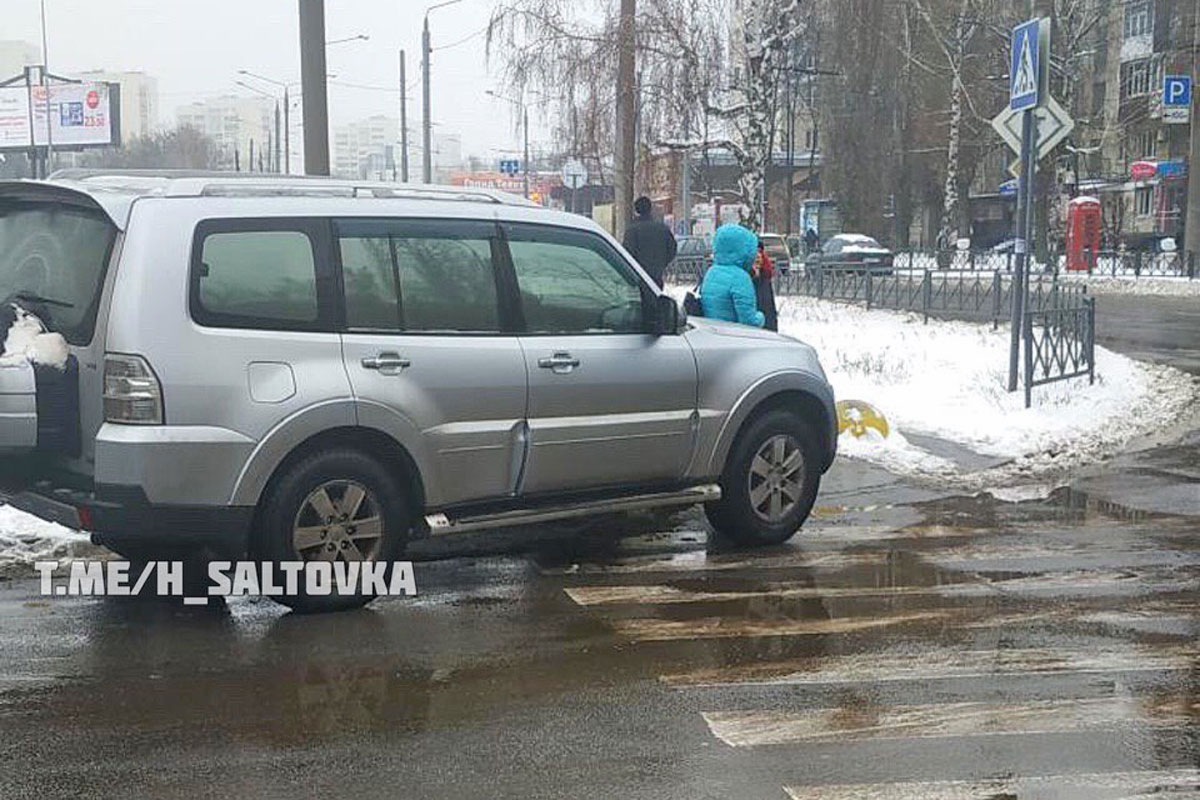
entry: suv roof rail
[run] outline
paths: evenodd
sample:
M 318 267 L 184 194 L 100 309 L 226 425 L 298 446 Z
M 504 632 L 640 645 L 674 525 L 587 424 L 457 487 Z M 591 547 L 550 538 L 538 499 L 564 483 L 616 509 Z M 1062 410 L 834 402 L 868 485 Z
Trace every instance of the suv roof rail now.
M 297 176 L 193 170 L 116 170 L 71 168 L 58 170 L 50 176 L 50 180 L 76 181 L 110 188 L 152 193 L 171 197 L 337 197 L 397 198 L 489 203 L 509 205 L 535 205 L 527 200 L 501 191 L 482 188 L 403 183 L 355 181 L 319 176 Z

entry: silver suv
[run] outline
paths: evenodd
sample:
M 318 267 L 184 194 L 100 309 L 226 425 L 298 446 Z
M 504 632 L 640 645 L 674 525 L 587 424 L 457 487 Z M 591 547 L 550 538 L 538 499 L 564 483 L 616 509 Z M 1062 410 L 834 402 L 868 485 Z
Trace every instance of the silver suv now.
M 675 300 L 659 291 L 612 237 L 586 218 L 546 210 L 505 194 L 470 189 L 254 176 L 62 172 L 46 182 L 0 182 L 0 292 L 65 336 L 71 354 L 63 368 L 0 357 L 0 436 L 8 503 L 92 534 L 94 540 L 132 559 L 203 554 L 269 560 L 398 559 L 410 539 L 631 509 L 703 503 L 715 530 L 747 546 L 783 542 L 802 526 L 836 450 L 833 394 L 812 347 L 773 333 L 683 316 Z M 303 608 L 345 607 L 368 598 L 291 598 Z

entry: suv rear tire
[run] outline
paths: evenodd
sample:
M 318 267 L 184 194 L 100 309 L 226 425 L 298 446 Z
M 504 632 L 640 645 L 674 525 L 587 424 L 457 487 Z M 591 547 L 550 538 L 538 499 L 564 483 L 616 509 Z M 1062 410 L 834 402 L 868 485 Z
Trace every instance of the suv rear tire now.
M 275 483 L 264 503 L 259 538 L 261 558 L 273 562 L 318 560 L 347 561 L 360 560 L 394 562 L 404 554 L 412 521 L 403 482 L 380 462 L 357 449 L 339 448 L 311 454 L 290 467 Z M 342 610 L 359 607 L 371 601 L 374 596 L 360 592 L 345 594 L 307 595 L 301 586 L 297 595 L 272 598 L 298 611 L 313 612 Z
M 820 484 L 820 451 L 818 438 L 811 425 L 795 412 L 776 408 L 752 420 L 739 436 L 727 459 L 721 479 L 722 500 L 705 505 L 706 516 L 717 532 L 738 544 L 749 546 L 765 546 L 784 543 L 798 531 L 811 512 Z

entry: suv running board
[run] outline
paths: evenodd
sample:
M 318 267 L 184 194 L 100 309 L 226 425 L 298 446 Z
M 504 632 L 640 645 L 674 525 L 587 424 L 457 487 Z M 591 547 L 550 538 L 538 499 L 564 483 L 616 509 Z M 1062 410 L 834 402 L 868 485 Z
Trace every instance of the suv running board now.
M 721 499 L 721 489 L 716 483 L 690 487 L 679 491 L 590 500 L 571 504 L 553 505 L 473 516 L 453 517 L 441 512 L 428 515 L 424 518 L 431 536 L 521 525 L 526 525 L 602 513 L 622 512 L 674 506 L 682 506 L 713 502 Z

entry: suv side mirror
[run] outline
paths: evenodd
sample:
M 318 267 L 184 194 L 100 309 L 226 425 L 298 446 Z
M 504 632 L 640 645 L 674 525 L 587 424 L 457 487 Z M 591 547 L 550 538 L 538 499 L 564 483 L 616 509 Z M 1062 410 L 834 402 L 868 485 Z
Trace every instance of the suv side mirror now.
M 672 335 L 677 334 L 681 331 L 686 317 L 675 300 L 670 295 L 656 295 L 651 306 L 652 311 L 649 329 L 651 333 L 657 335 Z

